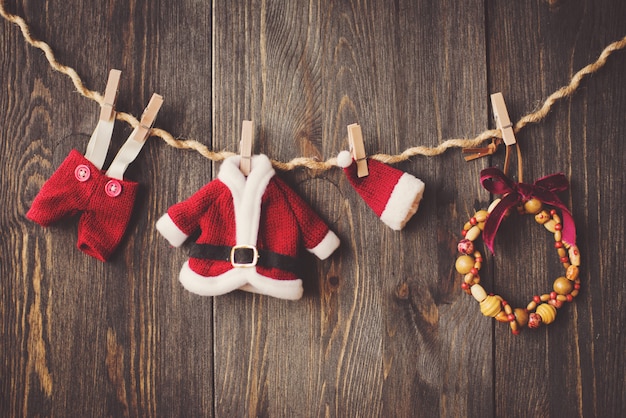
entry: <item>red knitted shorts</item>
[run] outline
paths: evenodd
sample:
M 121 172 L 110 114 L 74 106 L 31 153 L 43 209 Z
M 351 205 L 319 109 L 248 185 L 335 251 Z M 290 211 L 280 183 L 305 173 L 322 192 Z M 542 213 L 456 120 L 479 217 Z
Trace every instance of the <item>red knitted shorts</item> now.
M 102 261 L 106 261 L 120 243 L 128 224 L 134 204 L 138 183 L 125 180 L 118 180 L 107 176 L 76 150 L 72 150 L 56 171 L 44 184 L 26 215 L 31 220 L 43 226 L 47 226 L 65 217 L 82 213 L 78 223 L 78 235 L 77 246 L 81 251 Z

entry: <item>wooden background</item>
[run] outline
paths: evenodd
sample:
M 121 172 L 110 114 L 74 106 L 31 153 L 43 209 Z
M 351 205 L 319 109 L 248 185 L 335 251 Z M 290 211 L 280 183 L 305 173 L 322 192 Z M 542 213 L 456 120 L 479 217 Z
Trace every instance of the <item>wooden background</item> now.
M 97 104 L 78 95 L 68 78 L 51 70 L 41 51 L 26 45 L 17 27 L 3 20 L 0 24 L 0 232 L 0 416 L 327 417 L 487 417 L 491 416 L 618 417 L 626 414 L 625 251 L 626 51 L 615 53 L 601 71 L 585 80 L 575 96 L 556 105 L 546 120 L 519 132 L 527 181 L 562 170 L 571 180 L 571 190 L 562 197 L 573 210 L 582 254 L 582 291 L 576 302 L 560 310 L 555 324 L 514 337 L 506 326 L 483 317 L 473 299 L 463 293 L 453 267 L 460 228 L 476 209 L 486 207 L 491 198 L 478 182 L 480 169 L 503 162 L 502 150 L 492 158 L 465 163 L 458 149 L 433 158 L 417 157 L 396 166 L 424 180 L 427 190 L 418 213 L 401 233 L 390 230 L 363 204 L 338 168 L 323 173 L 302 169 L 280 174 L 327 221 L 342 240 L 341 248 L 327 261 L 305 258 L 309 270 L 303 300 L 293 302 L 239 292 L 213 298 L 195 296 L 183 289 L 176 278 L 187 252 L 170 247 L 153 226 L 169 206 L 187 197 L 211 180 L 220 166 L 194 152 L 177 150 L 153 137 L 126 176 L 142 184 L 127 236 L 111 261 L 104 264 L 76 250 L 76 218 L 44 229 L 24 218 L 39 189 L 73 147 L 83 151 L 100 112 Z M 90 89 L 102 91 L 110 68 L 123 70 L 118 108 L 138 116 L 154 91 L 166 97 L 156 125 L 180 137 L 197 139 L 213 149 L 237 151 L 242 119 L 254 119 L 257 129 L 256 150 L 283 162 L 299 156 L 330 158 L 347 147 L 346 124 L 361 123 L 368 152 L 396 154 L 413 145 L 435 146 L 447 138 L 471 137 L 494 126 L 488 95 L 502 90 L 513 121 L 531 111 L 582 67 L 596 59 L 604 46 L 626 35 L 626 3 L 620 0 L 312 1 L 153 1 L 5 0 L 7 10 L 25 17 L 36 37 L 48 41 L 62 62 L 76 69 Z M 548 235 L 528 218 L 504 224 L 496 242 L 497 257 L 489 257 L 483 272 L 484 286 L 522 307 L 536 293 L 548 291 L 561 270 Z M 109 161 L 131 131 L 125 123 L 117 123 Z

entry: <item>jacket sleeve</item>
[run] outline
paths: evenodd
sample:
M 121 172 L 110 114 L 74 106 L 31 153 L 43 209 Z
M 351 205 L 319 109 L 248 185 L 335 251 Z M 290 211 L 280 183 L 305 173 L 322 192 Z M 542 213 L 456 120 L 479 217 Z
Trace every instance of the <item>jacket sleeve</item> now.
M 178 247 L 184 243 L 188 237 L 198 229 L 200 220 L 208 210 L 219 194 L 222 188 L 219 186 L 223 184 L 218 180 L 214 180 L 204 186 L 187 200 L 178 203 L 170 207 L 166 213 L 156 222 L 156 228 L 163 237 L 167 239 L 172 246 Z
M 278 186 L 285 195 L 287 201 L 296 218 L 303 238 L 304 244 L 306 249 L 321 259 L 325 259 L 333 253 L 338 247 L 340 243 L 339 239 L 336 235 L 302 198 L 285 183 L 279 178 L 275 177 Z

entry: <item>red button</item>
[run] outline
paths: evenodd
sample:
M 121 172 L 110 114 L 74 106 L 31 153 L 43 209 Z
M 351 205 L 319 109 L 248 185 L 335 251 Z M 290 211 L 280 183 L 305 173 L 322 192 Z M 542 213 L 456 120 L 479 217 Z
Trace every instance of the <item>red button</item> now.
M 118 180 L 111 180 L 106 183 L 105 187 L 105 191 L 107 195 L 111 197 L 115 197 L 119 196 L 122 190 L 122 187 Z
M 90 177 L 90 168 L 86 165 L 81 164 L 76 167 L 75 172 L 75 176 L 78 181 L 83 182 L 87 181 Z

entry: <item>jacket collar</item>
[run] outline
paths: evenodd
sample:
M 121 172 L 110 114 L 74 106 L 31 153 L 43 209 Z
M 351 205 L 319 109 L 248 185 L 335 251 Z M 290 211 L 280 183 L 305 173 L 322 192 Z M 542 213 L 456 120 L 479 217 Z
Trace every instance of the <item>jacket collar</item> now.
M 240 156 L 235 156 L 225 159 L 220 169 L 218 177 L 229 189 L 231 193 L 235 212 L 236 240 L 238 245 L 256 245 L 261 211 L 261 202 L 270 181 L 275 174 L 270 160 L 266 155 L 260 154 L 252 157 L 251 170 L 247 177 L 243 175 L 239 168 Z

